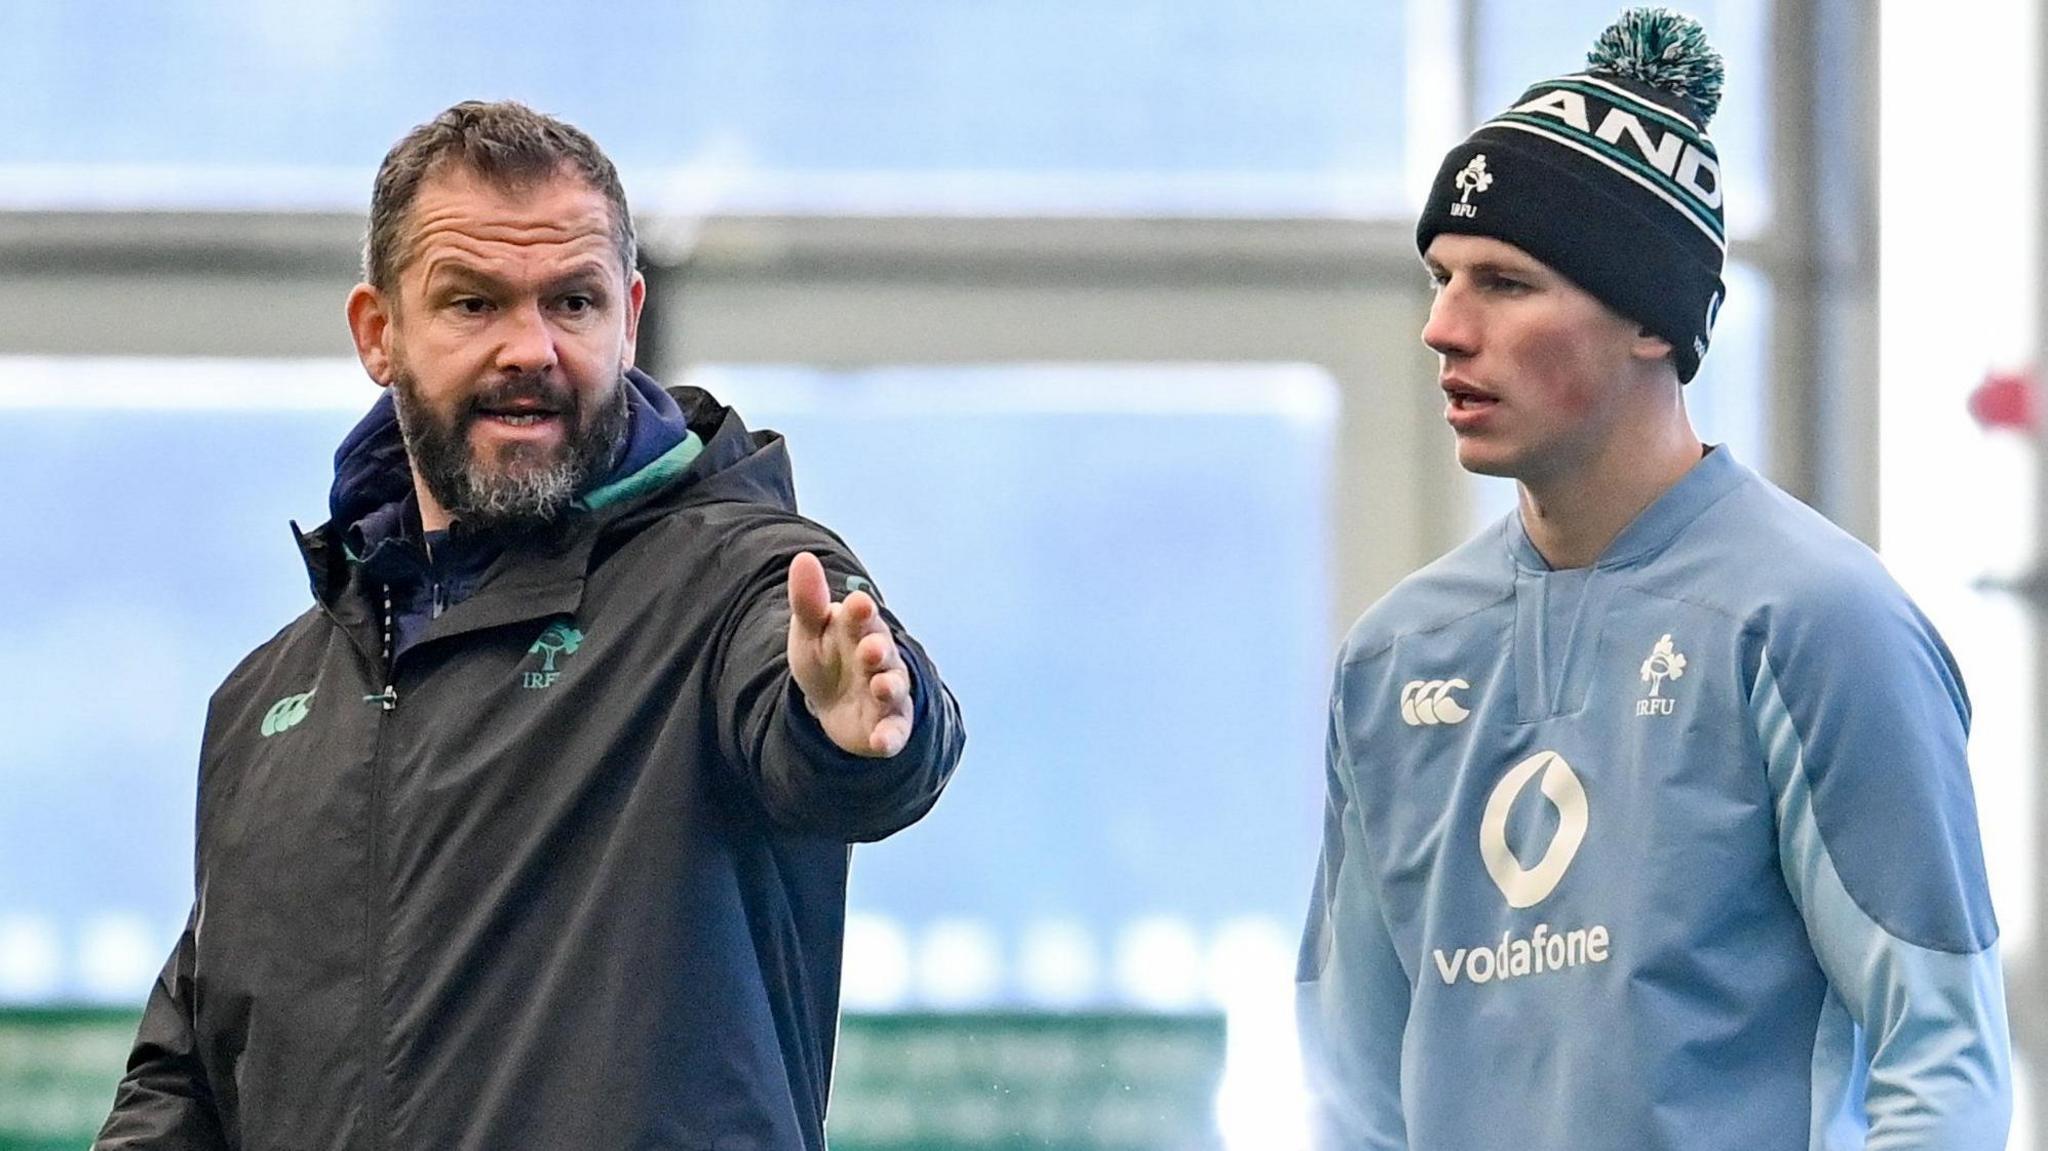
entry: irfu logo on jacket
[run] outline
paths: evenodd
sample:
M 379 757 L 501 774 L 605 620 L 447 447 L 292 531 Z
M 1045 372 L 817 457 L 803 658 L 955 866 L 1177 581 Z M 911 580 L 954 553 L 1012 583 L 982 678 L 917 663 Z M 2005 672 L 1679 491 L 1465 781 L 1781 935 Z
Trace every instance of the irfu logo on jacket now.
M 557 669 L 557 658 L 572 655 L 581 647 L 585 634 L 566 622 L 556 622 L 549 625 L 529 649 L 528 656 L 540 656 L 540 667 L 525 671 L 522 676 L 522 687 L 533 690 L 544 689 L 554 684 L 561 674 Z

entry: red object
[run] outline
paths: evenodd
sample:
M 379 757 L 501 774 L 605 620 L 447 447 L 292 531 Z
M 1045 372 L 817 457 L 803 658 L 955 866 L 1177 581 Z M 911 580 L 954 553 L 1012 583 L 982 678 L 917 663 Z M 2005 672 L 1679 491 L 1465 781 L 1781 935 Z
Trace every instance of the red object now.
M 1988 429 L 2007 429 L 2029 433 L 2035 432 L 2039 425 L 2038 389 L 2034 370 L 2029 368 L 2013 371 L 1993 372 L 1971 393 L 1968 403 L 1970 414 L 1982 426 Z

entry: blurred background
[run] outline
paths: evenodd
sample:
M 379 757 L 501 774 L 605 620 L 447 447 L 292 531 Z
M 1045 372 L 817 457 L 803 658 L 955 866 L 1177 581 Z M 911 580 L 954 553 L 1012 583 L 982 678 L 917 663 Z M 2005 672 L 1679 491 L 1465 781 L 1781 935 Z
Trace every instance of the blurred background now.
M 1457 470 L 1421 330 L 1430 296 L 1411 241 L 1415 212 L 1443 151 L 1535 80 L 1574 69 L 1618 0 L 625 0 L 591 8 L 508 0 L 485 8 L 391 0 L 0 0 L 0 492 L 0 678 L 0 1147 L 71 1146 L 102 1117 L 140 1004 L 189 905 L 194 760 L 207 694 L 233 664 L 309 602 L 286 524 L 323 521 L 332 446 L 375 397 L 342 324 L 376 163 L 404 131 L 461 98 L 517 98 L 586 128 L 619 164 L 640 225 L 649 290 L 640 364 L 665 381 L 699 383 L 791 439 L 803 507 L 850 540 L 963 699 L 973 735 L 965 765 L 933 818 L 855 856 L 835 1147 L 1301 1148 L 1290 994 L 1321 821 L 1321 734 L 1330 660 L 1346 624 L 1378 594 L 1512 505 L 1512 489 Z M 1977 704 L 1971 755 L 2023 1060 L 2048 1070 L 2048 988 L 2038 977 L 2036 499 L 2042 19 L 2030 0 L 1707 0 L 1687 4 L 1728 60 L 1729 87 L 1716 123 L 1732 236 L 1729 299 L 1690 402 L 1699 430 L 1878 548 L 1955 648 Z M 2027 1081 L 2013 1147 L 2042 1148 Z

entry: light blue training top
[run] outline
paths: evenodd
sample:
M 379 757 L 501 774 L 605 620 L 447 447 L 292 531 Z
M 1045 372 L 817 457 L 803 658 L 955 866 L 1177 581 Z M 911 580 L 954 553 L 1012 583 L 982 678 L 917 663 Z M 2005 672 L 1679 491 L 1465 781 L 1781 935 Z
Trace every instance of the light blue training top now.
M 1301 962 L 1300 1021 L 1320 1147 L 1428 1151 L 1871 1151 L 2003 1149 L 2010 1115 L 2009 1045 L 2000 966 L 1965 753 L 1969 706 L 1959 672 L 1935 630 L 1862 545 L 1716 448 L 1632 523 L 1590 569 L 1550 570 L 1514 514 L 1401 584 L 1358 621 L 1342 650 L 1330 709 L 1327 834 Z

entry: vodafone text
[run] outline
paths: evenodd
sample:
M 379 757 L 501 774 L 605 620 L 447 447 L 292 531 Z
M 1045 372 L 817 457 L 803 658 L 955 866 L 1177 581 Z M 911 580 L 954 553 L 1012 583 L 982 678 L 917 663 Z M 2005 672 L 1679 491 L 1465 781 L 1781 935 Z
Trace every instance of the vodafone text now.
M 1436 970 L 1446 985 L 1454 985 L 1462 979 L 1477 984 L 1560 971 L 1583 965 L 1607 962 L 1610 944 L 1608 929 L 1602 924 L 1555 934 L 1548 924 L 1538 923 L 1528 938 L 1517 938 L 1505 931 L 1497 947 L 1459 948 L 1448 954 L 1440 948 L 1432 952 Z

